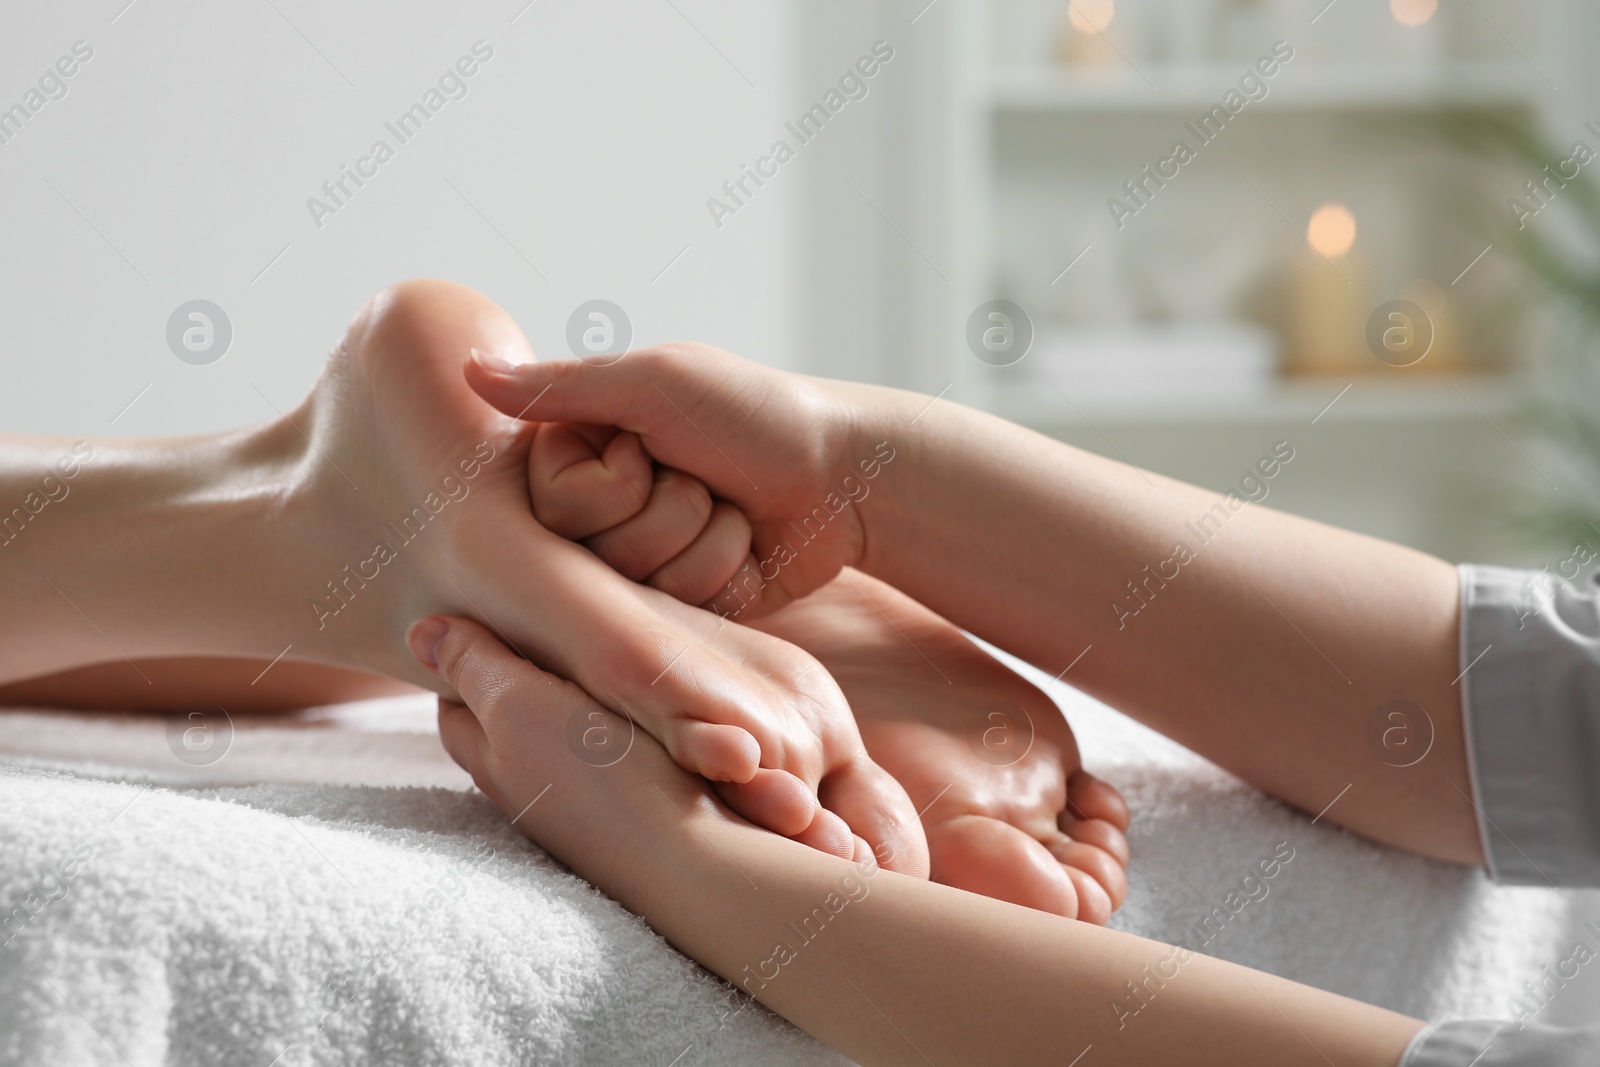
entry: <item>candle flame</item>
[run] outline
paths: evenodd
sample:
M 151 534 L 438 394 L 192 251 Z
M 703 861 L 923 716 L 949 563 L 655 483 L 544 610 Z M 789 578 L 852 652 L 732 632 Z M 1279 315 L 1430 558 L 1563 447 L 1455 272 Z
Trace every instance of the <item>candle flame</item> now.
M 1082 33 L 1099 33 L 1112 23 L 1115 13 L 1114 0 L 1069 0 L 1068 17 L 1073 28 Z
M 1353 215 L 1345 205 L 1337 203 L 1329 203 L 1321 206 L 1311 216 L 1305 236 L 1315 250 L 1330 259 L 1342 256 L 1352 247 L 1356 237 L 1356 222 Z

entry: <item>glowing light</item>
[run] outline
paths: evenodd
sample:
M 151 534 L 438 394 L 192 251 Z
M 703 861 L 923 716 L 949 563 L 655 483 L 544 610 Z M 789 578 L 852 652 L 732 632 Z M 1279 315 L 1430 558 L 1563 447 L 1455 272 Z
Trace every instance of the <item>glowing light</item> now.
M 1408 27 L 1416 27 L 1427 23 L 1437 10 L 1437 0 L 1390 0 L 1389 7 L 1394 18 L 1401 24 Z
M 1318 252 L 1329 258 L 1336 258 L 1348 252 L 1355 240 L 1357 231 L 1356 222 L 1352 213 L 1343 204 L 1329 203 L 1321 206 L 1311 216 L 1306 233 L 1307 239 Z
M 1112 23 L 1115 13 L 1114 0 L 1070 0 L 1068 14 L 1070 23 L 1075 30 L 1084 33 L 1100 33 Z

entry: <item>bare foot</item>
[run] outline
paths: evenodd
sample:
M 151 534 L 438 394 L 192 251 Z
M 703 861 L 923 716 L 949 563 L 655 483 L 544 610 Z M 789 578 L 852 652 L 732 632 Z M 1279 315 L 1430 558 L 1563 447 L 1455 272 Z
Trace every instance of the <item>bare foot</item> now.
M 922 816 L 935 881 L 1031 907 L 1103 925 L 1126 896 L 1128 809 L 1116 790 L 1083 772 L 1074 736 L 1057 708 L 1042 692 L 989 656 L 950 623 L 892 587 L 851 569 L 830 584 L 753 625 L 806 649 L 829 670 L 849 700 L 870 756 L 903 785 Z
M 524 655 L 566 677 L 661 741 L 681 766 L 715 781 L 729 806 L 765 828 L 849 857 L 859 846 L 852 834 L 897 858 L 884 865 L 911 875 L 927 871 L 920 827 L 904 791 L 868 758 L 847 704 L 821 665 L 791 645 L 686 605 L 662 591 L 629 581 L 579 545 L 548 531 L 534 519 L 527 465 L 536 425 L 507 418 L 473 394 L 462 374 L 473 350 L 516 362 L 533 358 L 516 322 L 480 294 L 442 281 L 412 281 L 384 291 L 357 315 L 309 400 L 288 417 L 308 444 L 300 487 L 282 507 L 307 516 L 299 573 L 284 581 L 284 599 L 306 604 L 293 654 L 329 664 L 359 667 L 437 689 L 447 688 L 428 665 L 443 631 L 433 614 L 478 618 Z M 590 743 L 596 732 L 579 719 L 569 740 L 575 759 L 605 763 L 615 750 Z M 652 471 L 641 450 L 630 465 L 614 454 L 620 469 L 649 489 Z

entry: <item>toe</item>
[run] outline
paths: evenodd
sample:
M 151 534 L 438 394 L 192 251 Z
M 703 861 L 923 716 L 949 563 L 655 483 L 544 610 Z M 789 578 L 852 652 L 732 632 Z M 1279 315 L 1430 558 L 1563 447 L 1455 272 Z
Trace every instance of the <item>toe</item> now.
M 1079 869 L 1069 866 L 1062 868 L 1071 881 L 1078 896 L 1079 904 L 1077 918 L 1081 921 L 1099 926 L 1106 926 L 1115 907 L 1102 886 L 1097 880 Z
M 1066 867 L 1091 877 L 1101 889 L 1108 901 L 1108 907 L 1113 910 L 1121 906 L 1126 898 L 1127 887 L 1126 874 L 1115 858 L 1103 849 L 1058 833 L 1044 843 L 1056 860 Z
M 804 781 L 786 771 L 762 768 L 746 783 L 718 782 L 715 786 L 718 795 L 738 814 L 761 827 L 784 836 L 796 836 L 807 830 L 813 823 L 819 808 L 815 796 Z
M 1068 811 L 1080 819 L 1098 819 L 1109 823 L 1125 832 L 1130 824 L 1129 810 L 1124 799 L 1116 789 L 1085 771 L 1079 770 L 1073 775 L 1068 784 Z
M 669 720 L 664 726 L 664 743 L 676 763 L 681 767 L 715 782 L 745 783 L 752 780 L 760 768 L 761 751 L 759 743 L 748 731 L 736 726 L 679 718 Z
M 825 807 L 840 816 L 854 832 L 866 840 L 883 868 L 918 878 L 928 878 L 929 866 L 928 844 L 915 809 L 901 784 L 863 754 L 859 759 L 827 775 L 820 784 L 818 795 Z
M 1059 829 L 1073 839 L 1099 848 L 1111 854 L 1121 865 L 1126 866 L 1130 859 L 1130 850 L 1125 835 L 1114 825 L 1106 821 L 1095 819 L 1086 820 L 1074 819 L 1066 812 L 1058 820 Z
M 1068 918 L 1077 918 L 1079 911 L 1079 895 L 1068 869 L 1058 862 L 1042 844 L 1014 826 L 985 816 L 963 815 L 927 826 L 933 879 L 944 884 Z

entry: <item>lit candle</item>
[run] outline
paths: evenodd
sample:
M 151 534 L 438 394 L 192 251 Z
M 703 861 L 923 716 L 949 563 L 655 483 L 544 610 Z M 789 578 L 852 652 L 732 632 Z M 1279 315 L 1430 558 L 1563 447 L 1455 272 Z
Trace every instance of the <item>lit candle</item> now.
M 1308 223 L 1306 235 L 1310 248 L 1297 258 L 1292 276 L 1291 371 L 1303 374 L 1339 374 L 1365 368 L 1371 357 L 1363 358 L 1369 271 L 1364 255 L 1354 247 L 1358 229 L 1353 214 L 1343 204 L 1331 203 L 1319 207 Z
M 1116 14 L 1114 0 L 1070 0 L 1067 6 L 1066 25 L 1062 28 L 1059 48 L 1062 61 L 1074 65 L 1104 65 L 1118 60 L 1117 52 L 1104 38 L 1104 32 L 1112 23 Z
M 1428 25 L 1438 9 L 1437 0 L 1390 0 L 1390 13 L 1401 28 L 1391 44 L 1397 49 L 1394 59 L 1402 65 L 1420 68 L 1437 61 L 1440 44 L 1440 32 L 1438 27 Z
M 1437 0 L 1390 0 L 1390 11 L 1397 22 L 1406 27 L 1418 27 L 1428 22 L 1437 10 Z

